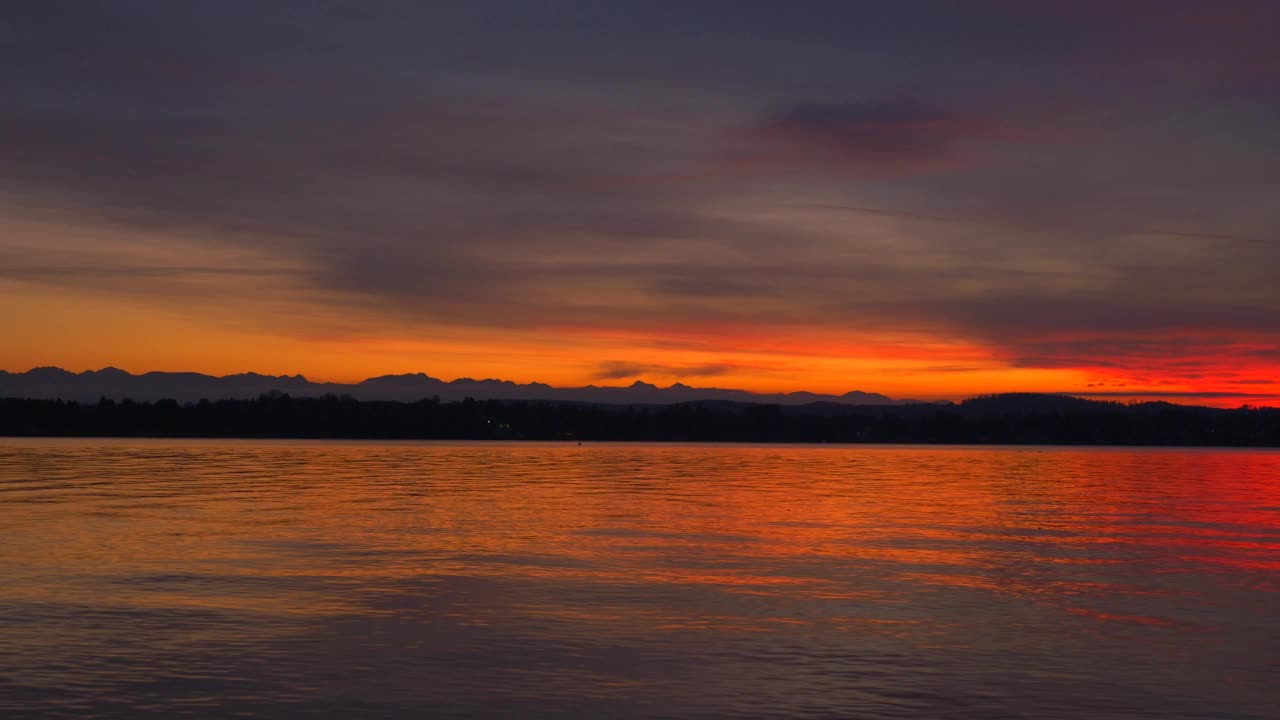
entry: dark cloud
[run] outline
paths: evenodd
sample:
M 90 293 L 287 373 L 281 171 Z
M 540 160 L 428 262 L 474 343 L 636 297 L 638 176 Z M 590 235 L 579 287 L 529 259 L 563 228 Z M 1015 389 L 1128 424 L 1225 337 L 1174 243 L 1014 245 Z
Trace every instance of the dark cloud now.
M 999 218 L 963 217 L 905 211 L 885 208 L 816 203 L 799 203 L 796 207 L 836 211 L 957 226 L 967 226 L 997 230 L 1007 230 L 1025 233 L 1042 231 L 1090 233 L 1102 230 L 1112 235 L 1121 235 L 1135 232 L 1134 228 L 1116 227 L 1107 229 L 1083 224 L 1075 227 L 1059 224 L 1047 227 L 1026 219 L 1014 217 Z M 1144 235 L 1212 241 L 1225 241 L 1235 243 L 1280 243 L 1280 237 L 1256 237 L 1238 234 L 1203 232 L 1189 232 L 1147 227 L 1136 230 Z
M 618 380 L 642 377 L 706 377 L 726 374 L 733 368 L 727 365 L 719 364 L 681 365 L 638 363 L 623 361 L 609 361 L 601 364 L 592 377 L 596 380 Z
M 774 172 L 799 169 L 895 174 L 953 169 L 978 160 L 980 144 L 1026 142 L 1036 137 L 1033 133 L 1017 130 L 993 121 L 953 111 L 929 107 L 916 100 L 897 100 L 835 103 L 817 102 L 793 104 L 769 114 L 760 124 L 743 135 L 747 147 L 730 158 L 729 165 L 746 173 Z

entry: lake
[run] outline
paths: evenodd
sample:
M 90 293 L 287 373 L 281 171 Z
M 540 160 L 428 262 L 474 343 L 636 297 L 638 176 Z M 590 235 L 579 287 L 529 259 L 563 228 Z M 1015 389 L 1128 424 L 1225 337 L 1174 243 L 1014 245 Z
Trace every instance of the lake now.
M 1275 718 L 1280 702 L 1280 454 L 1275 451 L 1147 449 L 45 439 L 0 439 L 0 716 L 10 718 L 340 717 L 889 718 Z

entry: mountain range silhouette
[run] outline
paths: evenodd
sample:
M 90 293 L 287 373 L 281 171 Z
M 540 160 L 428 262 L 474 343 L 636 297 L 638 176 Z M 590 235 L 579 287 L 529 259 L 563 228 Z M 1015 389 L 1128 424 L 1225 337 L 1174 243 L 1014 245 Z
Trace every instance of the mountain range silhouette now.
M 421 373 L 372 377 L 358 383 L 313 382 L 301 375 L 265 375 L 251 372 L 220 377 L 191 372 L 149 372 L 137 375 L 112 367 L 76 373 L 56 367 L 38 367 L 23 373 L 0 372 L 0 397 L 7 397 L 92 402 L 103 398 L 151 401 L 170 398 L 184 403 L 202 400 L 251 399 L 265 394 L 286 393 L 295 397 L 318 397 L 326 395 L 348 395 L 360 401 L 413 401 L 435 397 L 447 402 L 471 398 L 478 400 L 536 400 L 609 404 L 655 405 L 705 401 L 720 401 L 788 405 L 835 403 L 843 405 L 907 405 L 918 401 L 898 400 L 876 393 L 853 391 L 838 395 L 803 392 L 779 393 L 756 393 L 742 389 L 702 388 L 676 383 L 665 388 L 638 380 L 627 386 L 556 387 L 538 382 L 521 384 L 506 380 L 461 378 L 449 382 Z

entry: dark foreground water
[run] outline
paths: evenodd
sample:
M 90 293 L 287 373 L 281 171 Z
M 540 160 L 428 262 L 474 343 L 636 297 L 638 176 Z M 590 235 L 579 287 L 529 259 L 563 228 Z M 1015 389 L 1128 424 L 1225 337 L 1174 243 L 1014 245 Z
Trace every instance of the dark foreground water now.
M 1280 718 L 1280 452 L 1215 450 L 149 441 L 0 439 L 0 718 L 418 717 Z

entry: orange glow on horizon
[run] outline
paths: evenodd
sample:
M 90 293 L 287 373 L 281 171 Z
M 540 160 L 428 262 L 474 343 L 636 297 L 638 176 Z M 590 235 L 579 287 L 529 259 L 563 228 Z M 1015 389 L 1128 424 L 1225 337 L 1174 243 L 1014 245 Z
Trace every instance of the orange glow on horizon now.
M 675 383 L 769 393 L 801 391 L 836 394 L 857 390 L 919 400 L 957 400 L 976 395 L 1009 392 L 1070 392 L 1119 400 L 1166 399 L 1227 407 L 1280 404 L 1280 368 L 1260 360 L 1247 367 L 1232 358 L 1194 357 L 1167 361 L 1151 358 L 1145 373 L 1103 363 L 1031 367 L 1019 365 L 996 348 L 921 332 L 856 332 L 817 327 L 799 328 L 680 326 L 661 328 L 565 327 L 528 329 L 438 326 L 318 329 L 288 316 L 236 304 L 193 310 L 52 290 L 34 284 L 0 284 L 6 305 L 9 335 L 24 340 L 0 350 L 0 368 L 15 372 L 52 364 L 76 372 L 113 366 L 132 372 L 187 371 L 224 375 L 250 371 L 278 375 L 302 374 L 314 381 L 352 383 L 379 375 L 422 372 L 446 380 L 464 377 L 547 383 L 554 386 L 623 385 L 639 380 L 665 386 Z M 1174 364 L 1190 360 L 1221 369 L 1196 383 L 1178 378 Z M 275 317 L 287 321 L 272 328 Z

